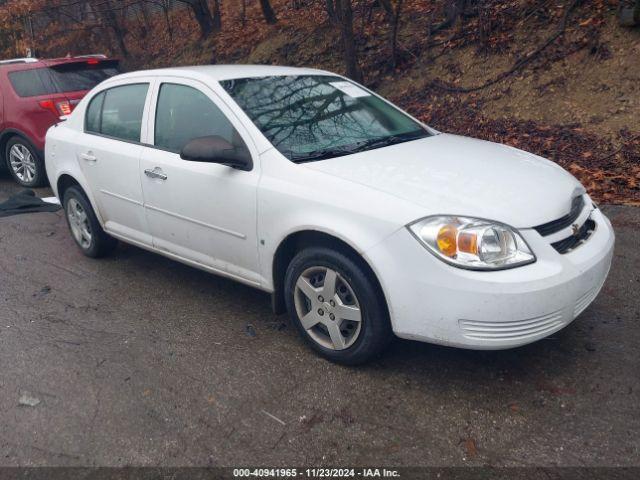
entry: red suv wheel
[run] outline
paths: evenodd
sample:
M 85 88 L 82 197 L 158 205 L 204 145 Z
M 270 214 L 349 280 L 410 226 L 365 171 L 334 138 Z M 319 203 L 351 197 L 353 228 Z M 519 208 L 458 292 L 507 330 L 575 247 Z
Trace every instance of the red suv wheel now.
M 7 143 L 5 153 L 6 164 L 9 171 L 12 176 L 20 185 L 32 188 L 45 186 L 47 183 L 47 177 L 43 161 L 30 143 L 20 137 L 13 137 Z

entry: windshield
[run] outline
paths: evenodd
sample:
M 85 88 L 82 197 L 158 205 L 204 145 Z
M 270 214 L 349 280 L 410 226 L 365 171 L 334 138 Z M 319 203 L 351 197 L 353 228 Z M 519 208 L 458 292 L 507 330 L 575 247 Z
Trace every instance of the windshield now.
M 330 158 L 426 137 L 430 135 L 424 127 L 386 102 L 353 83 L 334 76 L 303 75 L 299 76 L 276 76 L 228 80 L 220 82 L 225 89 L 270 141 L 281 153 L 294 162 L 303 162 Z

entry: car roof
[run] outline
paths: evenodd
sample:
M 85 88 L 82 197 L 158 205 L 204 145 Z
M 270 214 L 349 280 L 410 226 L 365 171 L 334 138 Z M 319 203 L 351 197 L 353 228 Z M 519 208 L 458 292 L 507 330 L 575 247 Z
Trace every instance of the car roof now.
M 120 80 L 145 76 L 178 76 L 199 79 L 204 81 L 211 80 L 217 81 L 233 79 L 256 77 L 273 76 L 302 75 L 336 75 L 333 73 L 317 69 L 294 67 L 259 65 L 206 65 L 204 66 L 190 66 L 136 71 L 119 75 L 111 78 Z

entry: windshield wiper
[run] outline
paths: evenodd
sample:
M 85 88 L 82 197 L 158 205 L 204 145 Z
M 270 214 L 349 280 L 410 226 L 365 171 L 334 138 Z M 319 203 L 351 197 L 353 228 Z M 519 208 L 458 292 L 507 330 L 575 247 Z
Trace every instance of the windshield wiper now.
M 361 151 L 365 150 L 385 147 L 408 141 L 414 140 L 428 136 L 426 131 L 421 130 L 414 131 L 402 134 L 376 138 L 358 144 L 356 151 Z
M 354 153 L 350 148 L 340 147 L 338 148 L 333 148 L 323 149 L 312 152 L 308 154 L 303 154 L 291 155 L 290 160 L 295 163 L 303 163 L 313 161 L 320 160 L 342 156 Z
M 345 146 L 323 149 L 303 155 L 299 154 L 290 156 L 290 160 L 296 163 L 301 163 L 331 158 L 353 154 L 372 149 L 379 148 L 422 138 L 429 136 L 427 131 L 422 130 L 415 131 L 402 134 L 376 138 L 360 141 L 353 144 Z

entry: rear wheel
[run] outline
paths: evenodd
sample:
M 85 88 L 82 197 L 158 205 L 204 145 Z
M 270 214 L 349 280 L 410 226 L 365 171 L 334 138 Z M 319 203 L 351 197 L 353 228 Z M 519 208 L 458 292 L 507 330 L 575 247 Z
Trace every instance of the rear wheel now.
M 285 279 L 285 294 L 288 311 L 301 335 L 313 349 L 329 360 L 348 365 L 353 365 L 363 363 L 380 353 L 393 337 L 385 301 L 379 288 L 369 272 L 348 256 L 336 251 L 326 248 L 313 247 L 302 250 L 294 258 L 288 267 Z
M 29 142 L 20 137 L 13 137 L 7 143 L 5 151 L 6 166 L 14 179 L 22 186 L 32 188 L 41 187 L 47 185 L 47 177 L 44 162 Z
M 107 234 L 100 225 L 88 199 L 82 190 L 78 187 L 72 186 L 65 191 L 63 203 L 68 225 L 75 241 L 85 255 L 94 258 L 105 256 L 112 252 L 117 245 L 117 240 Z

